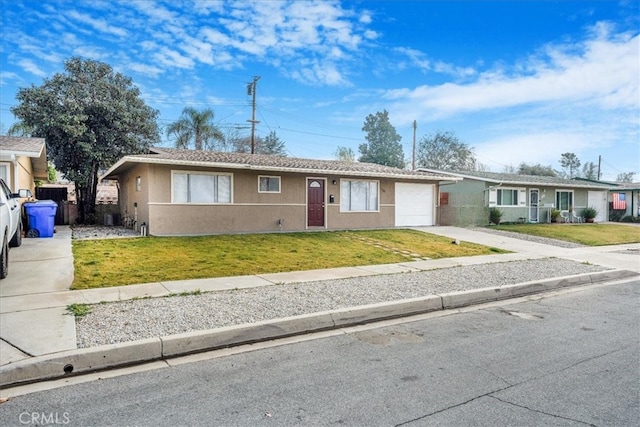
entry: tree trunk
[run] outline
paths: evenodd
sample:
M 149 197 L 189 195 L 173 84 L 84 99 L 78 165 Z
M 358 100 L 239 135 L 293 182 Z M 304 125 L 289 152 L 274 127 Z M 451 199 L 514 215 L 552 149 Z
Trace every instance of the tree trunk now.
M 76 194 L 79 211 L 79 223 L 84 224 L 97 224 L 96 211 L 96 201 L 98 177 L 98 162 L 93 162 L 91 166 L 91 172 L 87 179 L 87 183 L 82 183 L 76 182 L 75 186 L 76 190 Z

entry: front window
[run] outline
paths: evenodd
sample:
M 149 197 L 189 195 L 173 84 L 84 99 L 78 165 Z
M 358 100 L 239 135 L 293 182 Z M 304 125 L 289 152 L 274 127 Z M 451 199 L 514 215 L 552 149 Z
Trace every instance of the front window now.
M 573 207 L 573 191 L 564 190 L 556 191 L 556 209 L 561 210 L 571 210 Z
M 362 211 L 378 211 L 378 181 L 341 180 L 341 211 L 345 212 Z
M 497 189 L 497 206 L 518 206 L 518 189 Z
M 276 176 L 259 176 L 259 193 L 280 193 L 280 177 Z
M 221 174 L 190 172 L 174 171 L 172 174 L 172 203 L 218 204 L 216 203 L 231 203 L 232 185 L 232 175 L 228 174 Z

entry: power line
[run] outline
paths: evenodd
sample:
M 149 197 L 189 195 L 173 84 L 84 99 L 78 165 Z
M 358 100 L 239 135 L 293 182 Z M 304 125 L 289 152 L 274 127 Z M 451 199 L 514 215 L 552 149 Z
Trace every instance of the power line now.
M 320 136 L 331 138 L 349 140 L 361 142 L 364 140 L 361 138 L 357 138 L 347 137 L 332 135 L 323 134 L 296 130 L 285 128 L 279 127 L 279 129 L 280 129 L 296 133 L 307 134 L 309 135 Z

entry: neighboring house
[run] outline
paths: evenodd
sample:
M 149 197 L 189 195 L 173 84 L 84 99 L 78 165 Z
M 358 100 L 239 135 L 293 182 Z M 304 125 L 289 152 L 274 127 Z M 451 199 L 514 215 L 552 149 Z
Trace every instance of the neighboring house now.
M 640 183 L 614 183 L 609 192 L 610 219 L 617 221 L 627 216 L 640 217 Z
M 0 136 L 0 175 L 8 185 L 12 191 L 16 192 L 20 189 L 29 189 L 35 195 L 36 180 L 46 181 L 48 177 L 46 151 L 46 147 L 44 138 Z
M 367 163 L 304 159 L 263 155 L 154 148 L 148 154 L 126 156 L 111 167 L 101 178 L 117 180 L 119 187 L 118 199 L 123 222 L 140 228 L 144 224 L 151 235 L 200 235 L 226 233 L 383 228 L 399 226 L 422 226 L 435 225 L 435 199 L 440 181 L 449 177 L 429 172 L 416 172 Z
M 457 178 L 464 178 L 460 181 L 440 184 L 438 224 L 443 225 L 486 225 L 489 221 L 489 209 L 493 207 L 499 208 L 503 213 L 502 222 L 524 222 L 539 223 L 550 222 L 550 210 L 574 211 L 576 215 L 582 217 L 581 211 L 587 207 L 594 207 L 598 213 L 595 222 L 608 221 L 608 209 L 607 196 L 610 185 L 605 183 L 587 182 L 553 177 L 483 172 L 447 172 L 429 169 L 419 169 L 440 175 L 448 173 Z
M 627 216 L 640 217 L 640 182 L 631 183 L 627 183 L 612 181 L 598 181 L 585 178 L 573 178 L 576 180 L 588 182 L 605 184 L 609 186 L 608 204 L 609 210 L 609 221 L 618 221 L 622 218 Z

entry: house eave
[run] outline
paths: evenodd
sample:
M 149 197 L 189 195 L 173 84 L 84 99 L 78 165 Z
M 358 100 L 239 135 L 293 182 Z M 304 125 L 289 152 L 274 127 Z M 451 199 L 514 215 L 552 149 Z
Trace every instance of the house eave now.
M 464 179 L 487 182 L 496 186 L 516 186 L 539 187 L 575 188 L 585 189 L 600 190 L 605 191 L 616 187 L 607 183 L 602 183 L 598 184 L 585 182 L 583 185 L 579 181 L 567 180 L 571 182 L 548 182 L 536 181 L 514 180 L 501 180 L 493 178 L 478 176 L 456 172 L 445 172 L 448 174 Z M 418 169 L 421 170 L 433 173 L 442 173 L 438 170 L 425 168 Z
M 313 168 L 295 168 L 220 162 L 193 161 L 168 159 L 164 158 L 156 159 L 152 158 L 124 157 L 117 162 L 102 175 L 100 179 L 116 179 L 119 174 L 117 171 L 122 168 L 128 163 L 145 164 L 152 164 L 199 167 L 241 170 L 287 173 L 294 173 L 312 175 L 333 175 L 376 178 L 384 178 L 435 182 L 454 179 L 461 180 L 450 176 L 398 174 L 363 171 L 336 170 Z

